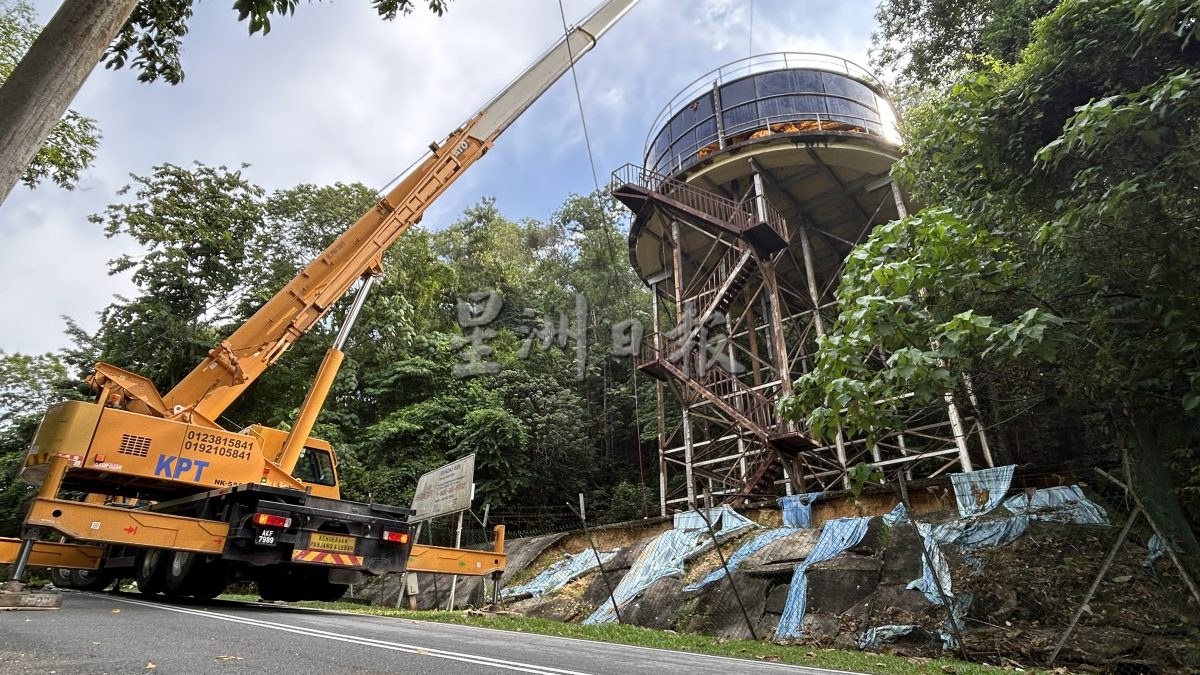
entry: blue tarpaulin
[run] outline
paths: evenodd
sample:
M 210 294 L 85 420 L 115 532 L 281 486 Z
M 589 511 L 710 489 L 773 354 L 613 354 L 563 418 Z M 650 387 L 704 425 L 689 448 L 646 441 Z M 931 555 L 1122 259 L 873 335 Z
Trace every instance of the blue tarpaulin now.
M 1109 521 L 1103 509 L 1088 499 L 1077 484 L 1025 491 L 1004 501 L 1004 507 L 1014 514 L 1028 516 L 1033 519 L 1054 522 L 1080 524 L 1109 525 Z
M 986 514 L 998 506 L 1008 492 L 1016 465 L 1009 465 L 970 472 L 951 474 L 950 478 L 952 483 L 960 516 L 964 518 Z
M 760 534 L 739 548 L 727 561 L 727 567 L 732 570 L 738 568 L 746 559 L 772 542 L 790 534 L 798 532 L 798 528 L 781 528 L 767 531 Z M 698 590 L 726 576 L 725 565 L 714 570 L 703 579 L 687 586 L 683 590 L 689 592 Z
M 908 518 L 908 513 L 907 509 L 903 503 L 898 503 L 890 513 L 882 517 L 885 523 L 890 527 L 895 527 L 898 523 L 905 522 Z
M 918 522 L 916 528 L 923 541 L 923 545 L 927 555 L 922 555 L 922 576 L 908 584 L 906 588 L 920 590 L 930 602 L 936 605 L 943 605 L 943 597 L 953 598 L 951 580 L 948 566 L 939 545 L 952 542 L 962 532 L 956 528 L 946 528 Z M 938 591 L 938 580 L 942 590 Z
M 1003 501 L 1003 507 L 1013 515 L 1003 515 L 1003 510 L 988 517 L 969 517 L 935 525 L 916 523 L 929 559 L 922 558 L 922 576 L 909 584 L 907 588 L 920 590 L 934 605 L 943 605 L 943 595 L 951 603 L 952 613 L 940 635 L 947 648 L 954 646 L 950 630 L 952 620 L 961 630 L 962 620 L 972 600 L 970 594 L 953 595 L 950 571 L 939 546 L 957 544 L 961 549 L 967 562 L 982 565 L 983 561 L 969 554 L 978 549 L 1010 544 L 1025 533 L 1031 520 L 1066 523 L 1108 525 L 1108 519 L 1103 509 L 1086 498 L 1079 486 L 1073 485 L 1026 491 Z M 939 593 L 937 579 L 942 583 Z
M 782 512 L 784 527 L 795 528 L 812 528 L 812 504 L 824 493 L 818 492 L 799 495 L 791 495 L 780 498 L 778 502 Z
M 858 647 L 863 650 L 876 649 L 885 643 L 890 643 L 910 634 L 917 626 L 913 624 L 903 625 L 886 625 L 870 628 L 861 634 L 857 641 Z
M 561 560 L 552 564 L 527 583 L 502 589 L 500 596 L 505 598 L 522 596 L 528 594 L 537 597 L 553 592 L 578 577 L 591 571 L 599 566 L 596 551 L 590 548 L 578 554 L 568 555 Z M 606 562 L 616 555 L 617 550 L 599 553 L 600 561 Z
M 806 609 L 808 584 L 806 573 L 807 569 L 814 564 L 832 559 L 844 550 L 859 543 L 865 535 L 870 517 L 856 517 L 833 520 L 825 523 L 819 539 L 814 549 L 807 558 L 796 566 L 782 616 L 776 631 L 776 639 L 795 639 L 803 636 L 802 625 Z
M 684 572 L 684 562 L 714 545 L 714 541 L 705 522 L 706 516 L 719 540 L 757 525 L 739 514 L 730 507 L 720 507 L 709 510 L 702 516 L 697 512 L 678 514 L 675 519 L 675 528 L 658 535 L 647 545 L 613 592 L 618 607 L 624 607 L 657 580 L 669 576 L 682 576 Z M 617 619 L 611 600 L 607 599 L 582 623 L 587 624 L 609 623 Z

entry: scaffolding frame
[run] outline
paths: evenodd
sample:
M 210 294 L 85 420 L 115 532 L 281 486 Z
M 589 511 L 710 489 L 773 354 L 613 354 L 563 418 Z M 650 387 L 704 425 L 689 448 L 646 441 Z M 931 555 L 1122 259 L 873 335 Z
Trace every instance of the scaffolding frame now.
M 781 179 L 750 156 L 745 192 L 707 188 L 629 164 L 613 173 L 613 194 L 636 213 L 638 234 L 656 239 L 662 272 L 644 279 L 652 290 L 652 326 L 637 355 L 637 368 L 655 378 L 660 512 L 696 507 L 702 494 L 736 505 L 780 495 L 849 488 L 849 471 L 859 462 L 904 472 L 908 479 L 934 477 L 947 472 L 973 470 L 972 444 L 986 465 L 992 464 L 986 436 L 972 399 L 971 414 L 963 415 L 957 400 L 948 393 L 940 406 L 911 412 L 900 429 L 887 430 L 871 441 L 838 432 L 832 444 L 816 438 L 801 423 L 780 418 L 775 403 L 791 394 L 792 380 L 813 368 L 819 340 L 836 314 L 835 288 L 848 251 L 867 236 L 887 204 L 901 217 L 908 214 L 902 195 L 887 173 L 863 177 L 852 184 L 844 183 L 811 146 L 805 150 L 811 166 L 788 179 L 793 183 L 818 174 L 838 187 L 803 204 L 792 196 Z M 808 214 L 812 207 L 840 200 L 860 221 L 852 239 L 825 230 Z M 842 249 L 837 260 L 817 261 L 814 254 L 814 235 Z M 852 196 L 852 190 L 875 194 L 888 185 L 872 214 Z M 645 224 L 657 223 L 657 233 Z

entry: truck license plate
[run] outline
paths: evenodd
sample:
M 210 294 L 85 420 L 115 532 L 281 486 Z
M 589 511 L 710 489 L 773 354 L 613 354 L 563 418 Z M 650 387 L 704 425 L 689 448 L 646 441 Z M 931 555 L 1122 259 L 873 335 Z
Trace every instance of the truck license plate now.
M 255 543 L 258 545 L 275 545 L 275 530 L 262 530 L 257 533 Z
M 341 553 L 354 553 L 355 549 L 355 541 L 354 537 L 327 534 L 323 533 L 313 533 L 310 537 L 308 548 Z

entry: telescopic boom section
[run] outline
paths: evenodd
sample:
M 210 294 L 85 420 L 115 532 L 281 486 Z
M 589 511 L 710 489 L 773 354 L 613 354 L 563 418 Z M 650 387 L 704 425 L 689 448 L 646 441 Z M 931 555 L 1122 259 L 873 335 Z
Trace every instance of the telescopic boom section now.
M 243 391 L 294 342 L 309 331 L 350 288 L 361 275 L 380 273 L 383 254 L 465 170 L 486 153 L 497 137 L 578 60 L 595 46 L 596 41 L 635 5 L 638 0 L 607 0 L 477 113 L 439 144 L 430 145 L 433 153 L 254 314 L 228 338 L 210 351 L 209 356 L 162 398 L 162 414 L 216 427 L 215 420 Z

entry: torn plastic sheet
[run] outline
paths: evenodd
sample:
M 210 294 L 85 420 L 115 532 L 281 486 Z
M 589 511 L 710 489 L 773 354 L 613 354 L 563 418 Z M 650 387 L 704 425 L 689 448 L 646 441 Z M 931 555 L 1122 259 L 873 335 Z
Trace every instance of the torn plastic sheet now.
M 1148 555 L 1142 564 L 1146 567 L 1152 567 L 1156 561 L 1166 555 L 1166 550 L 1158 533 L 1151 535 L 1147 543 Z
M 1063 523 L 1105 525 L 1110 524 L 1104 510 L 1086 497 L 1078 485 L 1071 485 L 1024 491 L 1004 501 L 1005 508 L 1016 515 L 1023 515 L 1038 520 Z
M 535 597 L 543 596 L 560 588 L 576 578 L 594 570 L 599 566 L 595 549 L 589 548 L 578 554 L 570 555 L 552 564 L 527 583 L 502 589 L 500 597 L 507 598 L 528 595 Z M 606 562 L 616 555 L 617 549 L 610 551 L 599 552 L 599 561 Z
M 926 554 L 922 556 L 922 575 L 908 584 L 906 588 L 920 590 L 932 604 L 943 605 L 943 597 L 953 598 L 951 578 L 948 566 L 940 548 L 938 539 L 944 539 L 941 543 L 949 543 L 961 536 L 961 530 L 957 528 L 936 527 L 926 523 L 915 522 L 916 528 L 923 541 Z M 961 523 L 955 522 L 944 525 L 958 525 Z M 941 591 L 938 590 L 940 580 Z
M 797 565 L 795 569 L 782 615 L 776 631 L 776 639 L 793 639 L 803 637 L 802 626 L 806 609 L 808 582 L 806 572 L 809 567 L 817 563 L 832 559 L 846 549 L 859 543 L 865 535 L 870 516 L 838 519 L 826 522 L 814 549 L 805 560 Z
M 714 542 L 703 517 L 697 512 L 676 515 L 675 528 L 664 532 L 651 540 L 613 591 L 617 606 L 623 608 L 654 582 L 666 576 L 682 576 L 684 572 L 684 562 L 712 547 Z M 756 523 L 745 518 L 729 507 L 718 507 L 705 512 L 719 541 L 748 528 L 757 527 Z M 611 600 L 606 598 L 583 623 L 588 624 L 610 623 L 618 617 Z M 698 520 L 700 528 L 694 528 Z
M 791 528 L 812 528 L 812 505 L 824 492 L 815 492 L 800 495 L 790 495 L 779 499 L 778 503 L 782 511 L 784 526 Z
M 884 625 L 870 628 L 862 633 L 857 640 L 857 645 L 861 650 L 877 649 L 883 644 L 893 642 L 910 634 L 917 626 L 913 624 L 903 625 Z
M 950 477 L 955 494 L 959 515 L 964 518 L 986 514 L 998 506 L 1009 490 L 1015 469 L 1015 465 L 995 467 L 971 472 L 951 474 Z
M 898 503 L 890 513 L 882 517 L 884 522 L 890 527 L 893 527 L 899 523 L 904 522 L 908 519 L 908 513 L 907 509 L 903 503 Z
M 748 558 L 774 541 L 791 534 L 798 532 L 800 528 L 781 528 L 767 531 L 760 534 L 739 548 L 727 561 L 727 567 L 732 570 L 737 568 Z M 683 590 L 689 592 L 698 590 L 713 582 L 720 580 L 726 576 L 725 565 L 714 570 L 703 579 L 686 586 Z

